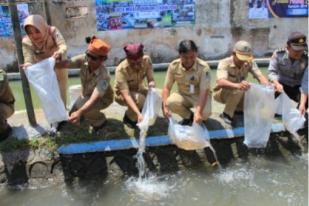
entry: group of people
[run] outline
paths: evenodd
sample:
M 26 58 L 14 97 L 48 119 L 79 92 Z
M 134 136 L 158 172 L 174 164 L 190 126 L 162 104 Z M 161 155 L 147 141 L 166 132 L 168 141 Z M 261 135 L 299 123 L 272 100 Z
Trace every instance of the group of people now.
M 198 48 L 193 40 L 182 40 L 178 47 L 179 58 L 169 64 L 162 93 L 162 108 L 164 116 L 170 117 L 172 113 L 178 114 L 182 119 L 181 124 L 190 126 L 193 122 L 200 123 L 211 116 L 211 103 L 213 94 L 215 100 L 225 105 L 224 109 L 220 116 L 227 124 L 232 124 L 236 112 L 242 112 L 245 91 L 250 88 L 250 82 L 246 81 L 249 72 L 263 85 L 273 85 L 278 94 L 284 91 L 292 99 L 299 103 L 299 109 L 303 115 L 307 110 L 308 88 L 308 79 L 307 72 L 308 62 L 306 36 L 299 32 L 292 32 L 288 39 L 286 47 L 275 51 L 270 61 L 268 79 L 263 75 L 254 60 L 251 45 L 245 41 L 238 41 L 234 46 L 232 55 L 220 61 L 218 66 L 216 84 L 212 94 L 210 68 L 206 61 L 198 58 Z M 144 54 L 144 47 L 142 43 L 127 44 L 124 48 L 126 57 L 117 67 L 115 71 L 115 87 L 111 86 L 109 73 L 104 65 L 111 47 L 108 43 L 96 37 L 87 38 L 87 48 L 85 53 L 66 59 L 67 46 L 63 37 L 57 28 L 47 25 L 46 21 L 39 15 L 29 15 L 25 21 L 24 26 L 27 35 L 22 40 L 24 59 L 23 69 L 44 59 L 54 57 L 56 61 L 55 71 L 57 76 L 60 92 L 64 105 L 66 105 L 66 95 L 68 76 L 67 68 L 80 68 L 80 74 L 82 90 L 81 94 L 71 109 L 68 122 L 77 123 L 84 119 L 96 130 L 102 128 L 106 123 L 106 118 L 102 110 L 108 107 L 114 100 L 127 108 L 123 118 L 123 123 L 134 129 L 137 123 L 142 121 L 144 117 L 141 112 L 149 88 L 156 87 L 152 66 L 151 58 Z M 5 139 L 11 131 L 11 127 L 7 124 L 7 118 L 14 113 L 14 98 L 8 84 L 6 74 L 1 69 L 0 76 L 0 138 Z M 171 89 L 176 81 L 179 90 L 171 94 Z

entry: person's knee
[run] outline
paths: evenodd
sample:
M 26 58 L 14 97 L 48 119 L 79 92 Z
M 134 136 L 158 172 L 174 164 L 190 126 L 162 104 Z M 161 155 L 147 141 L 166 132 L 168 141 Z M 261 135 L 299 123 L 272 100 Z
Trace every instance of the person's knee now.
M 233 89 L 233 96 L 236 97 L 240 97 L 240 98 L 244 96 L 245 92 L 244 90 L 235 89 L 234 91 Z
M 142 94 L 139 93 L 137 96 L 137 102 L 136 102 L 138 107 L 141 109 L 143 107 L 146 97 Z
M 172 110 L 173 110 L 173 108 L 178 107 L 180 107 L 178 106 L 182 104 L 178 101 L 174 99 L 176 98 L 172 98 L 170 96 L 167 100 L 167 107 Z
M 222 90 L 218 90 L 220 91 L 216 91 L 213 96 L 216 101 L 220 103 L 225 103 L 224 98 L 222 98 Z

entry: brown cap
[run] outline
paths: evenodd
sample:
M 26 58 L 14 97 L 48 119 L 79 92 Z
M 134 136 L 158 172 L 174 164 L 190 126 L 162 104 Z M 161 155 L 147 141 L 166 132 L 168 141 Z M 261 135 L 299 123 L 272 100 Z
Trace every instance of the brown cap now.
M 143 48 L 144 48 L 143 44 L 137 43 L 139 44 L 129 44 L 124 47 L 124 50 L 126 54 L 127 58 L 135 60 L 143 56 Z
M 111 48 L 109 44 L 108 44 L 104 41 L 93 36 L 88 46 L 88 52 L 90 52 L 92 54 L 99 56 L 106 56 Z
M 294 50 L 298 51 L 303 50 L 307 47 L 306 38 L 305 34 L 304 34 L 300 32 L 293 32 L 289 35 L 288 39 L 287 44 L 291 46 L 293 50 Z
M 250 43 L 240 40 L 242 41 L 238 41 L 234 46 L 234 51 L 238 59 L 242 61 L 249 61 L 249 62 L 253 60 L 252 49 Z

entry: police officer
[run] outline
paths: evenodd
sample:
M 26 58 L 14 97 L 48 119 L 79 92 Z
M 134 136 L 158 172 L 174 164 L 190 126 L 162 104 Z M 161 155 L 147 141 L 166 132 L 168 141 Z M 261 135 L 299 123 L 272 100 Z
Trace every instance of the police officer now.
M 214 89 L 214 99 L 219 102 L 225 104 L 224 111 L 220 116 L 227 124 L 231 124 L 233 120 L 234 114 L 236 110 L 242 113 L 243 107 L 243 100 L 245 91 L 250 88 L 250 83 L 246 80 L 249 72 L 262 84 L 267 85 L 269 84 L 268 80 L 262 74 L 257 65 L 253 60 L 252 49 L 251 45 L 245 41 L 238 41 L 234 46 L 233 53 L 231 56 L 224 59 L 219 62 L 217 72 L 217 76 L 216 85 Z
M 8 123 L 7 124 L 7 120 L 14 112 L 14 104 L 15 100 L 9 85 L 6 73 L 1 69 L 0 70 L 0 142 L 8 137 L 12 130 L 12 129 Z
M 283 91 L 292 99 L 298 103 L 300 99 L 300 92 L 299 90 L 304 72 L 308 65 L 308 57 L 305 51 L 307 48 L 306 37 L 303 33 L 297 32 L 293 32 L 289 35 L 287 43 L 286 48 L 277 50 L 274 52 L 269 64 L 268 73 L 269 80 L 274 83 L 275 88 L 278 93 Z
M 134 128 L 136 127 L 136 123 L 142 121 L 143 117 L 141 113 L 141 110 L 144 104 L 145 98 L 147 94 L 148 89 L 144 84 L 145 76 L 148 82 L 148 87 L 155 87 L 155 83 L 153 75 L 152 63 L 150 57 L 144 54 L 143 50 L 144 46 L 141 44 L 128 44 L 123 48 L 126 54 L 126 58 L 117 66 L 115 73 L 115 101 L 121 105 L 128 106 L 128 108 L 124 115 L 123 122 L 125 124 L 129 127 Z
M 85 54 L 78 55 L 69 60 L 63 62 L 58 65 L 63 68 L 80 68 L 80 74 L 82 90 L 82 94 L 81 95 L 74 104 L 72 109 L 70 113 L 69 121 L 73 123 L 78 123 L 82 116 L 92 126 L 95 131 L 101 128 L 105 125 L 106 121 L 105 115 L 101 111 L 110 105 L 113 101 L 113 92 L 112 88 L 110 84 L 110 78 L 109 74 L 107 70 L 103 64 L 107 57 L 110 47 L 107 43 L 100 39 L 95 37 L 87 38 L 88 48 Z
M 204 120 L 205 120 L 210 116 L 211 112 L 210 78 L 209 67 L 207 63 L 197 57 L 198 53 L 198 49 L 195 43 L 191 40 L 184 40 L 180 42 L 178 50 L 180 58 L 177 59 L 170 63 L 168 69 L 162 94 L 164 115 L 167 117 L 171 116 L 171 112 L 175 113 L 181 116 L 183 119 L 181 123 L 184 125 L 191 125 L 193 121 L 200 124 Z M 178 92 L 169 94 L 175 81 L 178 87 Z M 195 112 L 191 112 L 191 108 L 195 108 Z

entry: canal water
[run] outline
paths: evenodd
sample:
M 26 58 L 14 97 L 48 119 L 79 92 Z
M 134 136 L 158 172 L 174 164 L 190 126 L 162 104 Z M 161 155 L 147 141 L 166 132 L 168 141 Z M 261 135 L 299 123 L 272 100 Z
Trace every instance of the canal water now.
M 276 158 L 265 157 L 265 155 L 252 155 L 252 153 L 246 161 L 235 160 L 230 163 L 224 168 L 215 170 L 208 167 L 203 166 L 196 168 L 183 168 L 175 172 L 168 173 L 163 175 L 155 174 L 148 174 L 148 178 L 123 177 L 110 171 L 107 178 L 100 184 L 99 180 L 79 182 L 69 186 L 64 183 L 45 182 L 38 185 L 32 184 L 10 188 L 0 184 L 0 206 L 7 206 L 85 206 L 153 206 L 164 205 L 187 206 L 291 206 L 308 206 L 308 154 L 302 155 L 288 155 L 284 157 Z

